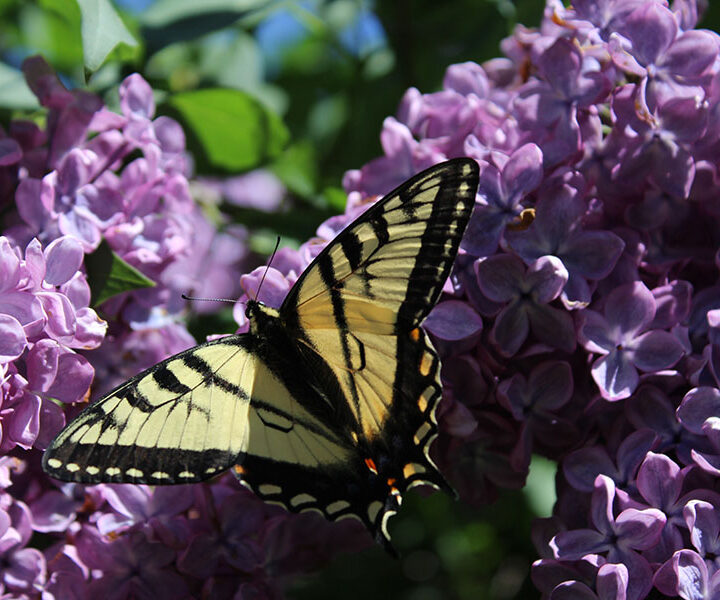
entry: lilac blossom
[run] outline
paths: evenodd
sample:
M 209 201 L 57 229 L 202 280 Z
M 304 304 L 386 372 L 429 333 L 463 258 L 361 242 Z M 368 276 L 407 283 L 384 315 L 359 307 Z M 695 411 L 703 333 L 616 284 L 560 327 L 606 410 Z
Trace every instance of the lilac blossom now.
M 103 540 L 95 530 L 89 527 L 84 527 L 79 534 L 76 542 L 79 559 L 94 573 L 86 589 L 89 596 L 100 594 L 106 597 L 120 600 L 127 597 L 150 598 L 175 598 L 187 596 L 189 592 L 187 584 L 174 568 L 175 551 L 161 543 L 148 541 L 143 534 L 138 532 L 118 537 L 114 542 L 109 544 Z
M 691 452 L 692 459 L 703 469 L 714 475 L 720 475 L 720 436 L 718 432 L 720 428 L 719 420 L 720 414 L 720 390 L 713 387 L 693 388 L 686 394 L 677 410 L 677 418 L 688 431 L 697 435 L 704 435 L 712 447 L 706 452 L 704 447 L 696 447 Z
M 714 568 L 710 569 L 705 561 L 696 552 L 689 550 L 678 550 L 673 557 L 661 566 L 656 573 L 654 583 L 658 590 L 669 596 L 678 596 L 684 600 L 712 600 L 717 597 L 720 592 L 720 571 Z
M 491 337 L 502 353 L 508 356 L 514 355 L 532 332 L 540 342 L 570 352 L 575 349 L 574 328 L 571 317 L 561 310 L 548 306 L 549 302 L 557 298 L 567 281 L 568 273 L 560 260 L 552 255 L 539 258 L 526 269 L 520 260 L 510 255 L 497 255 L 479 262 L 477 268 L 478 284 L 485 295 L 494 302 L 507 303 L 497 316 Z
M 612 57 L 615 64 L 625 71 L 640 78 L 642 107 L 646 105 L 652 110 L 656 104 L 668 97 L 703 97 L 702 77 L 715 60 L 718 50 L 716 39 L 707 31 L 681 31 L 676 16 L 667 8 L 656 2 L 648 2 L 639 6 L 631 13 L 625 16 L 619 29 L 622 38 L 617 38 L 617 44 L 611 44 Z
M 472 308 L 465 303 L 453 300 L 447 300 L 436 305 L 428 316 L 425 322 L 425 328 L 436 337 L 435 346 L 441 354 L 458 353 L 471 349 L 476 345 L 482 330 L 482 319 Z
M 82 261 L 81 245 L 71 237 L 63 236 L 56 239 L 44 249 L 36 238 L 28 244 L 23 256 L 6 237 L 0 237 L 0 253 L 4 274 L 4 289 L 0 294 L 0 320 L 7 353 L 11 353 L 12 362 L 5 367 L 5 379 L 0 385 L 0 418 L 3 424 L 3 433 L 0 448 L 6 451 L 17 445 L 26 448 L 35 445 L 44 448 L 64 421 L 62 410 L 55 402 L 73 403 L 84 399 L 88 393 L 93 375 L 92 365 L 76 350 L 97 348 L 103 340 L 107 326 L 88 305 L 90 294 L 84 275 L 79 271 Z
M 642 510 L 627 508 L 615 517 L 612 503 L 615 498 L 615 487 L 612 480 L 600 474 L 595 483 L 592 499 L 592 523 L 596 529 L 578 530 L 563 532 L 556 535 L 550 543 L 557 559 L 576 560 L 588 554 L 607 553 L 608 562 L 626 564 L 629 573 L 628 588 L 628 598 L 643 598 L 651 587 L 652 571 L 649 564 L 637 551 L 651 548 L 657 541 L 665 524 L 666 516 L 659 510 L 650 508 Z
M 714 498 L 715 504 L 701 500 L 694 500 L 687 503 L 684 508 L 684 514 L 692 543 L 699 554 L 708 561 L 715 563 L 720 547 L 720 520 L 718 520 L 718 499 Z
M 522 202 L 525 196 L 534 190 L 540 182 L 542 173 L 541 167 L 542 155 L 538 147 L 533 144 L 528 144 L 519 148 L 511 155 L 507 157 L 496 153 L 492 158 L 501 164 L 489 164 L 481 171 L 478 192 L 481 202 L 477 206 L 471 217 L 462 246 L 469 253 L 479 257 L 488 256 L 495 252 L 501 236 L 507 224 L 519 217 L 523 207 Z M 481 159 L 486 157 L 469 155 Z
M 598 568 L 595 590 L 577 580 L 568 580 L 556 586 L 549 596 L 551 600 L 625 600 L 627 596 L 627 589 L 629 576 L 627 568 L 623 563 L 617 564 L 607 563 Z
M 695 98 L 673 98 L 658 106 L 652 115 L 641 118 L 635 111 L 639 90 L 626 86 L 614 95 L 612 106 L 619 126 L 618 133 L 628 137 L 623 140 L 613 140 L 614 143 L 622 143 L 625 155 L 614 176 L 624 185 L 634 185 L 646 180 L 652 183 L 672 198 L 684 198 L 688 196 L 695 175 L 695 167 L 692 155 L 688 150 L 693 142 L 699 140 L 707 125 L 706 105 Z
M 0 191 L 7 216 L 0 247 L 0 419 L 2 428 L 0 546 L 8 565 L 4 593 L 83 598 L 110 585 L 116 595 L 281 597 L 286 582 L 327 562 L 334 553 L 366 547 L 368 535 L 344 522 L 331 524 L 309 515 L 293 516 L 258 502 L 229 476 L 176 493 L 133 487 L 56 485 L 39 472 L 38 453 L 89 393 L 99 394 L 140 370 L 194 343 L 183 324 L 181 291 L 206 296 L 241 296 L 234 310 L 239 332 L 248 329 L 242 302 L 253 297 L 277 308 L 302 271 L 338 232 L 377 198 L 422 169 L 454 156 L 469 155 L 480 163 L 481 181 L 474 212 L 445 294 L 425 324 L 442 356 L 443 399 L 437 410 L 440 435 L 430 451 L 462 498 L 475 506 L 492 501 L 500 490 L 523 487 L 531 451 L 559 462 L 555 517 L 534 527 L 538 553 L 531 577 L 545 598 L 639 599 L 655 593 L 694 599 L 717 597 L 720 353 L 720 189 L 720 65 L 717 34 L 695 29 L 703 8 L 693 0 L 574 1 L 549 0 L 539 29 L 519 27 L 501 44 L 505 57 L 448 66 L 439 92 L 408 90 L 380 132 L 383 155 L 345 174 L 346 212 L 318 225 L 317 235 L 295 250 L 280 248 L 271 266 L 242 275 L 247 232 L 220 216 L 221 234 L 193 202 L 183 128 L 156 111 L 151 88 L 138 74 L 125 79 L 119 90 L 121 114 L 112 113 L 88 92 L 66 90 L 46 63 L 34 58 L 24 65 L 28 83 L 48 112 L 47 127 L 14 121 L 0 137 Z M 159 286 L 127 293 L 103 304 L 108 329 L 90 306 L 83 256 L 102 240 Z M 269 209 L 282 194 L 257 172 L 222 184 L 227 198 Z M 33 530 L 56 541 L 43 553 L 36 551 Z M 27 459 L 6 454 L 28 448 Z
M 638 389 L 625 403 L 624 408 L 626 417 L 631 424 L 638 429 L 651 429 L 659 439 L 654 448 L 655 452 L 672 453 L 684 465 L 692 464 L 691 452 L 695 449 L 712 450 L 705 437 L 689 432 L 676 417 L 675 403 L 667 394 L 657 387 L 650 384 L 642 384 Z
M 613 456 L 608 453 L 608 449 L 602 446 L 586 446 L 570 453 L 566 456 L 563 465 L 564 475 L 571 486 L 579 491 L 590 492 L 594 489 L 597 477 L 601 474 L 612 479 L 616 486 L 622 490 L 630 489 L 640 465 L 649 451 L 655 447 L 657 440 L 656 435 L 651 430 L 643 429 L 632 433 L 624 439 Z
M 46 576 L 46 564 L 43 556 L 37 549 L 28 547 L 32 532 L 30 522 L 30 511 L 24 503 L 14 499 L 2 491 L 0 495 L 0 558 L 3 564 L 3 568 L 0 572 L 0 580 L 9 593 L 25 594 L 29 595 L 34 594 L 42 589 Z
M 156 535 L 162 535 L 162 529 L 168 528 L 175 516 L 185 511 L 191 506 L 193 498 L 190 490 L 181 486 L 177 488 L 159 487 L 152 490 L 145 486 L 110 485 L 105 487 L 102 493 L 103 498 L 112 508 L 114 512 L 105 513 L 96 520 L 98 531 L 104 535 L 120 531 L 139 523 L 145 524 L 154 529 Z
M 528 468 L 535 439 L 541 444 L 552 446 L 568 444 L 577 434 L 572 424 L 557 416 L 556 412 L 570 400 L 573 391 L 572 370 L 566 362 L 557 361 L 539 364 L 526 379 L 520 374 L 516 374 L 510 379 L 501 382 L 498 387 L 498 401 L 505 408 L 510 411 L 515 419 L 522 422 L 522 426 L 517 444 L 511 455 L 511 463 L 514 469 L 522 471 Z
M 681 343 L 671 333 L 656 329 L 648 330 L 655 316 L 656 306 L 654 297 L 644 284 L 637 282 L 616 288 L 606 298 L 603 313 L 588 309 L 582 312 L 579 333 L 581 342 L 588 351 L 604 355 L 593 363 L 592 375 L 603 397 L 612 401 L 629 397 L 637 387 L 639 382 L 638 369 L 645 371 L 657 371 L 673 366 L 684 353 Z
M 720 495 L 710 490 L 694 490 L 681 496 L 685 478 L 693 467 L 688 467 L 682 470 L 667 456 L 649 451 L 638 472 L 637 477 L 637 492 L 644 502 L 641 506 L 648 506 L 660 509 L 665 515 L 667 520 L 659 541 L 655 546 L 647 550 L 644 555 L 648 560 L 659 563 L 669 559 L 674 550 L 683 543 L 682 535 L 684 530 L 688 506 L 700 501 L 693 498 L 701 497 L 716 502 L 720 501 Z
M 508 245 L 528 264 L 545 255 L 553 255 L 560 259 L 568 272 L 568 280 L 561 294 L 562 301 L 568 309 L 583 308 L 589 304 L 592 291 L 589 281 L 603 279 L 611 272 L 624 248 L 624 242 L 614 233 L 607 231 L 589 231 L 583 228 L 582 219 L 587 211 L 587 205 L 575 188 L 563 183 L 561 189 L 552 189 L 542 196 L 536 207 L 534 220 L 527 230 L 507 231 L 506 238 Z
M 583 118 L 581 112 L 585 112 L 598 101 L 606 97 L 611 86 L 608 77 L 601 69 L 600 63 L 589 55 L 584 56 L 580 49 L 568 39 L 560 38 L 538 56 L 537 61 L 540 76 L 532 79 L 517 91 L 515 104 L 521 128 L 528 129 L 532 140 L 542 148 L 544 166 L 554 166 L 581 151 L 581 136 L 579 119 Z

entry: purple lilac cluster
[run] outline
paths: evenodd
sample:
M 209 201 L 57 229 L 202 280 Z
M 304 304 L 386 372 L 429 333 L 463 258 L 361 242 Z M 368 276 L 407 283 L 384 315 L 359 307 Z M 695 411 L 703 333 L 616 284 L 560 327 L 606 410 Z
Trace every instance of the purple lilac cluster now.
M 720 302 L 720 37 L 711 31 L 695 29 L 700 12 L 695 0 L 576 0 L 569 9 L 558 0 L 549 0 L 540 29 L 518 28 L 502 45 L 505 56 L 481 65 L 469 62 L 448 67 L 441 91 L 429 94 L 408 90 L 395 117 L 387 118 L 380 136 L 385 155 L 346 175 L 344 185 L 349 194 L 346 214 L 327 221 L 299 251 L 279 251 L 259 293 L 262 301 L 276 307 L 304 267 L 332 237 L 370 202 L 420 170 L 453 156 L 472 156 L 482 166 L 477 203 L 445 296 L 425 323 L 443 357 L 444 398 L 439 410 L 441 436 L 434 449 L 438 463 L 467 502 L 489 502 L 500 488 L 522 488 L 534 452 L 559 463 L 554 517 L 537 522 L 533 536 L 541 558 L 532 566 L 532 579 L 545 598 L 641 599 L 655 593 L 687 599 L 718 598 L 720 588 Z M 262 271 L 242 277 L 242 287 L 253 297 Z M 242 328 L 248 326 L 240 309 L 235 315 Z
M 537 522 L 533 535 L 539 554 L 531 575 L 544 598 L 640 599 L 652 594 L 708 600 L 720 594 L 720 436 L 720 203 L 720 37 L 696 28 L 699 9 L 694 1 L 576 0 L 571 8 L 550 0 L 540 29 L 519 28 L 503 43 L 504 59 L 449 66 L 441 92 L 407 91 L 396 117 L 386 119 L 381 136 L 385 155 L 346 175 L 347 212 L 320 225 L 317 236 L 299 249 L 278 251 L 260 291 L 260 300 L 277 307 L 296 278 L 328 241 L 373 200 L 421 169 L 453 156 L 472 156 L 482 166 L 477 205 L 445 297 L 425 323 L 443 357 L 444 398 L 439 411 L 441 437 L 434 447 L 435 459 L 467 502 L 489 502 L 499 488 L 522 488 L 533 452 L 559 462 L 554 517 Z M 94 365 L 101 385 L 127 374 L 114 357 L 124 352 L 134 371 L 191 342 L 173 318 L 176 281 L 188 282 L 203 262 L 183 256 L 202 217 L 189 197 L 182 131 L 171 119 L 153 117 L 151 90 L 139 76 L 130 76 L 121 87 L 121 116 L 105 110 L 93 95 L 66 91 L 42 62 L 32 60 L 25 69 L 31 87 L 48 111 L 47 130 L 17 122 L 0 141 L 0 191 L 4 207 L 16 199 L 17 213 L 0 246 L 2 270 L 2 445 L 0 464 L 0 541 L 2 590 L 17 597 L 86 598 L 100 591 L 113 597 L 279 597 L 285 580 L 317 566 L 337 551 L 360 548 L 368 542 L 353 523 L 330 524 L 310 515 L 294 517 L 258 502 L 227 475 L 211 485 L 153 489 L 137 486 L 53 484 L 39 471 L 37 451 L 63 422 L 57 403 L 85 396 Z M 91 309 L 81 259 L 104 237 L 124 259 L 162 285 L 109 302 L 110 330 L 103 343 L 104 324 Z M 240 277 L 241 289 L 254 298 L 262 271 Z M 56 541 L 42 552 L 32 546 L 37 533 Z M 206 227 L 204 247 L 212 248 L 216 237 Z M 235 315 L 242 331 L 247 325 L 240 304 Z M 74 372 L 73 383 L 56 381 Z
M 67 421 L 93 396 L 194 342 L 181 321 L 180 293 L 201 289 L 205 295 L 235 295 L 246 250 L 244 229 L 232 225 L 219 232 L 204 216 L 189 192 L 190 165 L 181 126 L 165 116 L 154 118 L 153 90 L 138 74 L 125 79 L 119 89 L 121 115 L 106 109 L 97 97 L 81 90 L 68 91 L 43 59 L 27 59 L 23 68 L 28 84 L 47 111 L 47 127 L 16 120 L 0 136 L 0 200 L 4 209 L 3 234 L 0 238 L 0 596 L 7 598 L 81 599 L 88 598 L 277 598 L 289 578 L 317 568 L 341 549 L 354 550 L 370 543 L 354 523 L 335 528 L 315 515 L 292 517 L 277 507 L 266 506 L 228 475 L 211 484 L 153 489 L 146 486 L 65 484 L 49 479 L 40 469 L 41 452 Z M 96 312 L 91 305 L 85 258 L 105 239 L 116 254 L 156 283 L 154 288 L 127 292 L 103 303 Z

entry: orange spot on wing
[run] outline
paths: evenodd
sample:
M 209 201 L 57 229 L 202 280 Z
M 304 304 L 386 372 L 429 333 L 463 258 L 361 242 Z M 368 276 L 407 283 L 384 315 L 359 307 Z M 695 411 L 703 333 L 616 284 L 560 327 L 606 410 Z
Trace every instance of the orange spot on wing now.
M 413 341 L 417 342 L 420 338 L 420 332 L 419 328 L 415 328 L 410 331 L 410 337 Z
M 375 474 L 379 473 L 378 472 L 377 468 L 374 462 L 371 458 L 365 458 L 365 463 L 369 470 Z

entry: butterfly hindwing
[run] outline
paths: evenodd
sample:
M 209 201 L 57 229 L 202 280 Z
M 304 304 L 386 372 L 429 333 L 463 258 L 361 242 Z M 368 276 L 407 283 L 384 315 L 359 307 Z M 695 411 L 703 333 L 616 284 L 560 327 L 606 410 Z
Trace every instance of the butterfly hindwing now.
M 320 513 L 331 520 L 353 516 L 365 524 L 379 542 L 392 552 L 387 531 L 387 519 L 399 509 L 402 492 L 420 483 L 450 490 L 441 475 L 436 471 L 428 455 L 429 446 L 436 433 L 434 414 L 435 405 L 441 394 L 439 378 L 439 361 L 423 331 L 415 328 L 396 345 L 401 356 L 389 358 L 384 352 L 380 357 L 385 365 L 391 361 L 394 366 L 391 374 L 395 390 L 392 401 L 380 399 L 375 391 L 371 399 L 384 407 L 372 431 L 358 433 L 358 424 L 351 409 L 335 410 L 330 403 L 333 387 L 341 395 L 341 388 L 327 383 L 334 376 L 331 365 L 323 358 L 298 346 L 300 352 L 294 361 L 304 366 L 304 384 L 287 381 L 290 365 L 278 365 L 277 374 L 291 389 L 306 384 L 305 393 L 299 397 L 303 409 L 316 417 L 315 423 L 333 423 L 345 456 L 340 460 L 310 464 L 307 460 L 301 463 L 280 453 L 260 456 L 251 452 L 241 455 L 234 473 L 262 499 L 280 504 L 294 512 L 312 510 Z M 358 380 L 376 383 L 379 369 L 364 367 Z M 377 357 L 368 351 L 368 363 L 374 363 Z M 362 386 L 363 392 L 369 392 L 368 387 Z

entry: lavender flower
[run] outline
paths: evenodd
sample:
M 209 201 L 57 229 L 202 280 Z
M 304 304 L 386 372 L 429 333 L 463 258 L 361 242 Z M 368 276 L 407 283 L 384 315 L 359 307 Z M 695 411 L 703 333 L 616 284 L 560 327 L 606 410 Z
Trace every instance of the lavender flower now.
M 526 195 L 535 189 L 540 182 L 542 155 L 537 146 L 528 144 L 518 148 L 509 158 L 496 153 L 492 158 L 501 163 L 498 167 L 490 163 L 481 171 L 478 194 L 484 202 L 477 206 L 470 220 L 462 246 L 466 251 L 475 256 L 487 256 L 494 253 L 506 225 L 517 218 L 522 210 L 521 202 Z M 469 154 L 477 159 L 485 156 L 476 156 Z
M 0 580 L 10 594 L 34 594 L 43 589 L 46 576 L 46 564 L 43 556 L 37 549 L 26 547 L 31 537 L 30 518 L 29 510 L 25 504 L 12 498 L 4 492 L 0 495 L 0 554 L 4 568 L 0 572 Z
M 141 532 L 119 537 L 112 543 L 106 543 L 91 527 L 86 527 L 81 530 L 76 542 L 79 558 L 94 574 L 87 588 L 88 597 L 100 594 L 110 598 L 121 599 L 131 597 L 176 598 L 188 595 L 189 590 L 187 584 L 174 568 L 175 552 L 164 544 L 148 541 Z
M 679 32 L 680 26 L 675 15 L 667 8 L 658 3 L 650 2 L 639 6 L 631 13 L 625 16 L 618 31 L 622 36 L 616 45 L 611 44 L 612 58 L 616 65 L 625 71 L 641 78 L 642 97 L 650 108 L 667 97 L 703 97 L 702 77 L 715 60 L 718 50 L 715 38 L 706 31 L 691 31 Z
M 36 445 L 42 449 L 50 440 L 64 421 L 62 412 L 55 400 L 68 403 L 78 402 L 88 394 L 94 371 L 86 359 L 74 350 L 96 348 L 102 342 L 107 326 L 88 305 L 89 291 L 85 278 L 79 270 L 82 260 L 81 245 L 71 237 L 62 236 L 43 249 L 36 238 L 29 243 L 22 258 L 7 238 L 0 236 L 0 252 L 4 273 L 4 289 L 0 294 L 0 324 L 5 347 L 5 380 L 0 384 L 4 430 L 0 448 L 7 451 L 17 445 L 27 448 Z
M 348 190 L 372 197 L 397 183 L 390 173 L 420 168 L 419 156 L 470 154 L 480 162 L 483 185 L 448 291 L 454 297 L 444 303 L 443 318 L 427 323 L 443 350 L 446 397 L 438 412 L 444 437 L 438 445 L 438 460 L 462 495 L 474 502 L 493 497 L 493 488 L 485 483 L 491 461 L 496 485 L 515 486 L 509 471 L 525 466 L 530 448 L 558 459 L 563 470 L 556 513 L 567 529 L 589 528 L 582 545 L 575 533 L 557 533 L 552 558 L 546 542 L 537 545 L 543 557 L 534 568 L 534 580 L 547 597 L 641 598 L 655 585 L 662 593 L 709 598 L 714 569 L 696 570 L 689 513 L 715 501 L 714 480 L 720 472 L 720 444 L 717 432 L 720 357 L 717 330 L 719 263 L 711 264 L 718 245 L 716 154 L 718 146 L 718 37 L 710 32 L 693 30 L 700 16 L 696 3 L 620 2 L 549 2 L 541 29 L 518 28 L 502 45 L 508 57 L 480 65 L 465 63 L 448 67 L 442 93 L 407 92 L 392 126 L 402 143 L 383 145 L 386 155 L 345 179 Z M 547 424 L 575 423 L 586 436 L 579 449 L 549 444 Z M 480 314 L 483 322 L 475 348 L 468 348 L 472 337 L 449 344 L 465 314 Z M 561 358 L 572 370 L 566 379 L 558 375 L 551 386 L 535 382 L 541 370 Z M 612 559 L 588 571 L 577 567 L 599 551 Z M 702 595 L 684 584 L 689 575 L 702 584 Z M 583 523 L 581 507 L 592 503 L 593 510 Z M 703 528 L 712 539 L 713 525 Z
M 614 233 L 607 231 L 588 231 L 582 227 L 582 221 L 587 211 L 587 205 L 574 187 L 564 183 L 561 189 L 551 188 L 543 195 L 536 208 L 535 218 L 526 232 L 521 229 L 505 232 L 506 240 L 511 249 L 528 264 L 546 255 L 553 255 L 560 259 L 568 272 L 568 280 L 561 294 L 561 300 L 568 309 L 584 308 L 589 304 L 592 292 L 589 280 L 603 279 L 611 272 L 624 248 L 624 242 Z
M 505 408 L 510 411 L 515 419 L 523 423 L 517 444 L 511 455 L 511 464 L 515 470 L 524 471 L 529 466 L 534 438 L 542 444 L 549 445 L 564 444 L 575 435 L 572 424 L 558 418 L 556 412 L 570 400 L 573 390 L 572 372 L 569 365 L 564 362 L 547 362 L 539 365 L 532 371 L 527 379 L 520 374 L 516 374 L 510 379 L 501 382 L 498 387 L 498 401 Z

